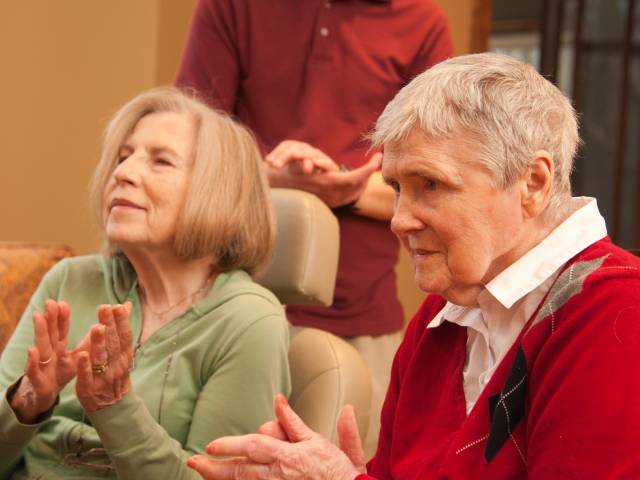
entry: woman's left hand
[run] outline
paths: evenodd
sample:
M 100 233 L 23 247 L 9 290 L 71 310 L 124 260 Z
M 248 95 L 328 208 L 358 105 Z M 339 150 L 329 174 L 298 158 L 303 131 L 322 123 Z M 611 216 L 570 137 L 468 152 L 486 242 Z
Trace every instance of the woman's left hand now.
M 85 411 L 90 412 L 115 404 L 128 392 L 130 385 L 129 369 L 131 364 L 133 354 L 132 345 L 132 332 L 130 327 L 129 318 L 132 304 L 128 303 L 124 305 L 101 305 L 98 309 L 98 315 L 99 323 L 93 326 L 90 331 L 89 352 L 84 351 L 77 353 L 77 369 L 76 392 L 78 398 Z

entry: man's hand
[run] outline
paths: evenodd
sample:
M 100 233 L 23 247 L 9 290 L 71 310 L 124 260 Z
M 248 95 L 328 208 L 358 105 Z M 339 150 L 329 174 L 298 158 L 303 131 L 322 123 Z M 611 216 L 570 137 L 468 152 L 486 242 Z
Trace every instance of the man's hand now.
M 206 449 L 209 454 L 232 456 L 231 458 L 212 458 L 198 455 L 190 458 L 187 464 L 207 480 L 268 479 L 299 480 L 303 479 L 318 480 L 351 480 L 364 471 L 364 453 L 361 446 L 353 408 L 347 405 L 342 411 L 338 423 L 339 448 L 320 435 L 309 429 L 289 406 L 285 398 L 280 395 L 276 398 L 275 407 L 277 420 L 263 425 L 262 429 L 270 430 L 270 434 L 253 434 L 235 437 L 222 437 L 210 443 Z M 275 423 L 279 426 L 274 431 Z
M 281 169 L 286 166 L 292 165 L 303 174 L 310 174 L 315 171 L 339 171 L 339 166 L 329 157 L 325 153 L 309 144 L 304 142 L 293 140 L 285 140 L 279 144 L 276 148 L 265 157 L 265 161 L 272 167 L 276 169 Z
M 298 189 L 314 194 L 332 209 L 355 202 L 362 194 L 367 186 L 370 176 L 380 167 L 381 154 L 377 153 L 372 156 L 369 161 L 360 167 L 349 171 L 314 169 L 309 173 L 305 173 L 303 166 L 298 162 L 288 162 L 285 167 L 280 169 L 273 167 L 268 168 L 267 174 L 272 187 Z

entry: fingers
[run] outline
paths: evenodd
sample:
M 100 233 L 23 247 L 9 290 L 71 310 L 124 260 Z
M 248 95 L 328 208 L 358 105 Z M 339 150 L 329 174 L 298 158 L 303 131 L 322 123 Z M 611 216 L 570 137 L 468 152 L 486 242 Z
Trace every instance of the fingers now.
M 101 305 L 98 309 L 98 324 L 92 326 L 88 334 L 72 352 L 76 359 L 77 377 L 76 392 L 79 400 L 86 411 L 93 411 L 116 403 L 127 393 L 130 387 L 129 371 L 131 356 L 131 333 L 128 323 L 128 317 L 131 310 L 130 305 Z
M 252 465 L 248 463 L 246 459 L 239 458 L 216 459 L 200 455 L 191 456 L 187 461 L 187 466 L 195 470 L 206 480 L 237 480 L 241 479 L 245 480 L 267 478 L 268 467 L 263 465 Z
M 98 319 L 101 325 L 103 325 L 105 329 L 105 346 L 107 354 L 107 361 L 112 363 L 120 361 L 120 341 L 116 326 L 113 309 L 110 305 L 101 305 L 98 309 Z
M 92 365 L 96 366 L 105 365 L 108 361 L 108 356 L 106 348 L 105 330 L 105 326 L 101 324 L 92 326 L 90 333 L 90 360 Z
M 269 164 L 276 168 L 281 168 L 291 161 L 298 160 L 307 156 L 312 152 L 313 147 L 310 145 L 304 142 L 290 140 L 286 140 L 278 144 L 275 149 L 266 156 L 265 159 Z
M 53 351 L 49 333 L 48 323 L 46 318 L 39 312 L 34 312 L 34 343 L 39 352 L 39 357 L 42 361 L 46 361 L 51 358 Z
M 302 160 L 302 170 L 304 174 L 308 174 L 312 173 L 315 167 L 314 162 L 311 158 L 305 158 L 303 159 Z
M 45 303 L 45 311 L 44 316 L 46 320 L 49 336 L 50 342 L 54 350 L 59 340 L 58 324 L 59 310 L 57 302 L 52 300 L 47 300 Z
M 338 439 L 340 448 L 357 468 L 363 467 L 366 461 L 364 452 L 362 446 L 357 424 L 354 408 L 350 405 L 346 405 L 340 413 L 338 420 L 337 427 Z
M 129 358 L 132 354 L 132 347 L 133 335 L 129 321 L 131 309 L 131 303 L 128 302 L 123 305 L 116 306 L 113 310 L 117 334 L 119 341 L 119 347 L 121 352 L 126 352 Z M 130 362 L 131 358 L 128 359 Z
M 42 374 L 39 363 L 40 361 L 40 357 L 38 349 L 36 347 L 32 347 L 28 349 L 28 355 L 27 362 L 25 368 L 25 374 L 29 379 L 33 385 L 37 388 L 41 385 L 43 381 Z
M 289 405 L 284 395 L 278 394 L 275 400 L 275 411 L 278 422 L 289 439 L 293 442 L 298 442 L 311 439 L 316 434 L 308 427 L 307 427 L 297 414 L 293 410 Z
M 70 306 L 65 302 L 58 302 L 58 343 L 57 347 L 56 352 L 63 352 L 67 349 L 68 336 L 70 325 Z
M 315 149 L 317 153 L 309 157 L 313 164 L 313 169 L 317 169 L 325 171 L 339 171 L 340 167 L 329 157 L 319 150 Z
M 285 140 L 279 144 L 276 148 L 265 157 L 265 161 L 274 167 L 280 169 L 293 162 L 300 162 L 303 164 L 298 167 L 302 173 L 308 174 L 313 172 L 313 170 L 318 169 L 326 171 L 338 171 L 339 167 L 334 161 L 320 150 L 307 143 L 293 140 Z
M 264 435 L 267 435 L 273 438 L 283 441 L 290 441 L 286 433 L 277 421 L 272 420 L 263 424 L 258 428 L 257 432 Z
M 252 461 L 257 463 L 268 464 L 277 460 L 281 451 L 281 447 L 288 444 L 265 435 L 257 434 L 248 434 L 246 435 L 221 437 L 209 443 L 206 448 L 207 453 L 214 455 L 229 456 L 233 457 L 236 456 L 246 457 Z
M 380 168 L 382 157 L 382 153 L 378 152 L 371 157 L 366 163 L 361 166 L 350 171 L 348 174 L 358 178 L 359 179 L 367 179 L 372 174 Z
M 77 368 L 76 391 L 77 396 L 86 411 L 91 411 L 95 409 L 92 399 L 91 393 L 93 390 L 93 377 L 92 366 L 89 354 L 83 351 L 77 355 Z

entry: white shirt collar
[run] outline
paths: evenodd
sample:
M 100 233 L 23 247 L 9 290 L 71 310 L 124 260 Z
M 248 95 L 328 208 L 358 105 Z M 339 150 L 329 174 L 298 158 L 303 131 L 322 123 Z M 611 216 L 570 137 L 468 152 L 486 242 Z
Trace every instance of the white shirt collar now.
M 605 237 L 607 233 L 604 218 L 600 215 L 595 197 L 575 197 L 570 200 L 573 213 L 537 245 L 500 273 L 485 286 L 486 290 L 507 309 L 520 299 L 539 286 L 552 275 L 565 263 L 588 246 Z M 463 317 L 473 308 L 460 306 L 448 302 L 426 327 L 433 328 L 440 326 L 445 320 L 454 321 Z
M 576 197 L 571 199 L 571 209 L 573 213 L 557 227 L 543 240 L 495 277 L 485 287 L 504 307 L 509 308 L 521 298 L 541 284 L 569 260 L 590 245 L 603 238 L 607 235 L 605 220 L 598 211 L 596 199 L 588 197 Z

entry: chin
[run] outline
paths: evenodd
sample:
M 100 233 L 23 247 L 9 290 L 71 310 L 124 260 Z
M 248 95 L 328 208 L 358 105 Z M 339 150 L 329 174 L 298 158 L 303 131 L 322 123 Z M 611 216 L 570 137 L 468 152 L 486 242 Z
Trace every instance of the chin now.
M 449 288 L 440 294 L 448 301 L 454 304 L 461 306 L 474 308 L 478 307 L 478 295 L 482 292 L 483 288 L 482 285 L 470 285 L 461 287 L 458 286 Z
M 135 245 L 140 243 L 139 239 L 134 235 L 130 233 L 120 232 L 107 232 L 106 237 L 109 243 L 119 248 L 126 246 Z
M 439 279 L 432 275 L 416 272 L 415 277 L 415 281 L 418 287 L 423 291 L 427 293 L 434 294 L 438 294 L 442 295 L 450 285 L 450 283 Z

